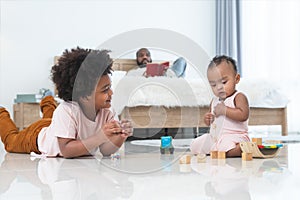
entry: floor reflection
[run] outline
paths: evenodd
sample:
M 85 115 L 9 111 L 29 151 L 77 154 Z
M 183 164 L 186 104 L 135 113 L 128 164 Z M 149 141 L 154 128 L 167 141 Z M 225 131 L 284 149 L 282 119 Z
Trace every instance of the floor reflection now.
M 300 185 L 300 162 L 297 156 L 300 149 L 300 144 L 285 144 L 278 155 L 271 159 L 254 159 L 250 161 L 244 161 L 240 158 L 212 159 L 208 156 L 203 163 L 198 163 L 196 157 L 192 157 L 191 164 L 179 164 L 179 157 L 190 152 L 179 150 L 173 154 L 161 155 L 158 147 L 152 147 L 151 152 L 147 153 L 148 148 L 138 145 L 129 147 L 127 152 L 118 159 L 113 159 L 109 157 L 98 159 L 91 157 L 76 159 L 51 158 L 31 160 L 28 154 L 14 154 L 6 153 L 0 149 L 0 199 L 24 199 L 24 195 L 29 199 L 159 199 L 163 198 L 180 199 L 245 199 L 270 199 L 274 200 L 289 199 L 296 199 Z

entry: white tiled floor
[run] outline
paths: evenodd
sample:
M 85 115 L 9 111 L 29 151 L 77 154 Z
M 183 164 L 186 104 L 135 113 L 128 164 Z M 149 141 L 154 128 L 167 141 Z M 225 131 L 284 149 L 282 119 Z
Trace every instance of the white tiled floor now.
M 243 161 L 239 158 L 229 158 L 225 160 L 212 160 L 208 156 L 205 163 L 196 163 L 193 156 L 191 165 L 180 165 L 178 159 L 185 154 L 185 150 L 176 149 L 174 155 L 161 155 L 158 147 L 147 147 L 139 145 L 134 145 L 127 143 L 125 149 L 125 155 L 121 155 L 121 159 L 112 160 L 108 158 L 99 159 L 91 157 L 75 159 L 52 158 L 31 160 L 28 154 L 14 154 L 6 153 L 1 143 L 0 150 L 0 199 L 109 199 L 211 199 L 266 200 L 299 199 L 300 179 L 300 143 L 293 143 L 285 144 L 278 156 L 272 159 L 255 159 L 251 161 Z

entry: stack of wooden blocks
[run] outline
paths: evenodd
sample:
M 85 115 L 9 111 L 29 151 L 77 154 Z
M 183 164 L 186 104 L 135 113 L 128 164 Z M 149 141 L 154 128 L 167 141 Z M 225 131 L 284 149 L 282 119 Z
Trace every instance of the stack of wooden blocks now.
M 211 151 L 210 155 L 212 159 L 226 159 L 226 152 L 222 151 Z

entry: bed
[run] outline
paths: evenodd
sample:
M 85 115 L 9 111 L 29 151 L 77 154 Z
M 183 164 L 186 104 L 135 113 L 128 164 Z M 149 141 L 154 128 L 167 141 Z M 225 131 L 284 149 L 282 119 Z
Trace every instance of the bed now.
M 140 76 L 130 76 L 126 73 L 132 69 L 138 70 L 134 59 L 116 59 L 113 66 L 114 72 L 112 76 L 112 80 L 114 95 L 112 105 L 120 119 L 130 119 L 135 128 L 173 128 L 196 127 L 205 127 L 203 120 L 204 114 L 208 111 L 209 105 L 212 95 L 210 88 L 206 81 L 206 77 L 200 78 L 183 78 L 151 77 L 147 78 Z M 288 99 L 282 95 L 275 85 L 266 81 L 258 80 L 250 80 L 242 79 L 238 85 L 238 90 L 242 91 L 248 96 L 250 107 L 249 125 L 280 125 L 282 135 L 288 135 L 287 118 L 287 107 Z

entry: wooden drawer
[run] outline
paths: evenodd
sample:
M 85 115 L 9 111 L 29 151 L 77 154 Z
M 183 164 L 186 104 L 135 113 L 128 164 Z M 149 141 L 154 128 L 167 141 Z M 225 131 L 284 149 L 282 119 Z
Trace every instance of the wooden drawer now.
M 13 105 L 13 115 L 14 121 L 18 129 L 21 130 L 27 127 L 34 122 L 40 119 L 40 108 L 39 103 L 18 103 Z

